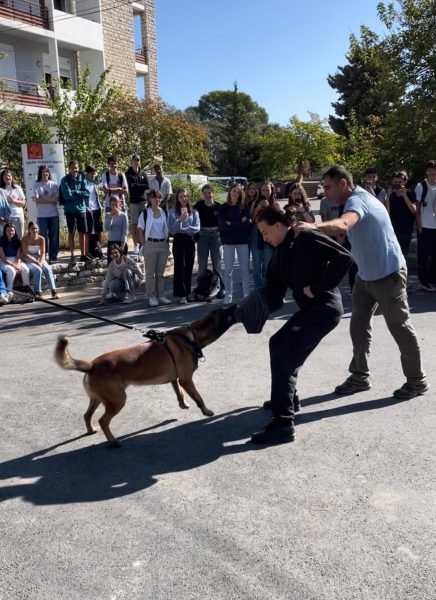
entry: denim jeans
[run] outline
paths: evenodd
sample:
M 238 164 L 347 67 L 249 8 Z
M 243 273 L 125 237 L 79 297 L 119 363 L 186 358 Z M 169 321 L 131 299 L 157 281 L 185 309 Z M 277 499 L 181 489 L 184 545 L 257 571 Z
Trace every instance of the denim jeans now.
M 235 258 L 235 253 L 237 254 L 239 266 L 241 271 L 243 294 L 245 298 L 249 293 L 249 248 L 248 244 L 239 244 L 235 245 L 229 244 L 223 244 L 224 260 L 224 280 L 226 292 L 229 296 L 232 296 L 233 290 L 233 273 Z
M 49 285 L 51 291 L 56 291 L 56 286 L 53 273 L 51 268 L 44 259 L 42 265 L 37 264 L 32 262 L 26 262 L 29 269 L 33 276 L 33 287 L 35 292 L 41 292 L 41 284 L 43 273 Z M 39 259 L 39 254 L 31 254 L 31 256 L 37 260 Z
M 51 217 L 38 217 L 37 222 L 40 229 L 40 234 L 45 238 L 46 246 L 46 250 L 49 256 L 49 260 L 53 261 L 57 260 L 57 256 L 59 251 L 59 216 L 53 216 Z
M 210 255 L 212 266 L 212 270 L 219 275 L 221 275 L 221 240 L 219 231 L 214 231 L 200 230 L 200 237 L 197 243 L 198 272 L 197 276 L 199 278 L 205 275 L 207 268 L 209 253 Z
M 255 287 L 256 290 L 261 288 L 265 283 L 266 271 L 272 255 L 272 248 L 266 242 L 261 242 L 261 248 L 259 248 L 259 232 L 255 224 L 250 231 L 250 248 L 252 256 L 254 281 Z

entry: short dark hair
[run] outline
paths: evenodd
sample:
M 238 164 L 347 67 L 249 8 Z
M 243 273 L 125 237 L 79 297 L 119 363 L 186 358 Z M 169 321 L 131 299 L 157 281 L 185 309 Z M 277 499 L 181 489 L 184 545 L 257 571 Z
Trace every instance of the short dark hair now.
M 265 222 L 271 226 L 280 223 L 288 227 L 295 223 L 295 210 L 284 210 L 277 204 L 274 205 L 271 205 L 260 211 L 256 219 L 256 223 Z
M 350 187 L 354 187 L 352 174 L 344 167 L 341 165 L 333 165 L 326 170 L 322 175 L 321 180 L 325 179 L 327 177 L 335 181 L 338 181 L 342 179 L 345 179 L 347 183 Z
M 408 177 L 406 171 L 397 171 L 393 173 L 392 178 L 402 178 L 405 183 L 407 183 Z
M 368 167 L 367 167 L 364 172 L 364 175 L 378 175 L 378 173 L 376 167 L 372 166 Z
M 115 155 L 110 155 L 107 159 L 107 164 L 109 164 L 111 162 L 117 162 L 118 164 L 118 157 Z
M 74 165 L 76 165 L 76 163 L 79 167 L 79 161 L 77 159 L 73 159 L 69 161 L 68 166 L 70 168 Z
M 204 191 L 209 189 L 209 190 L 213 191 L 213 190 L 212 186 L 208 183 L 204 185 L 201 189 L 202 192 L 204 192 Z
M 96 170 L 93 166 L 89 165 L 87 167 L 86 165 L 85 172 L 87 173 L 96 172 Z
M 156 169 L 161 169 L 162 171 L 162 165 L 158 163 L 156 163 L 153 167 L 154 171 Z
M 435 169 L 436 167 L 436 160 L 429 160 L 426 165 L 426 170 L 430 168 L 431 169 Z

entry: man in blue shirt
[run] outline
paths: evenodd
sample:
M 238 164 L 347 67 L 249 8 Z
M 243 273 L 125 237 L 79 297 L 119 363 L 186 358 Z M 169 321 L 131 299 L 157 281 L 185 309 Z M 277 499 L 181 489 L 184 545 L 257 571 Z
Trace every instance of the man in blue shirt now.
M 88 225 L 86 217 L 87 202 L 89 198 L 89 192 L 86 186 L 86 180 L 84 174 L 80 172 L 78 160 L 73 160 L 69 162 L 69 173 L 61 179 L 60 186 L 64 202 L 64 210 L 68 231 L 68 238 L 71 257 L 71 261 L 75 263 L 74 254 L 74 234 L 77 228 L 81 253 L 81 260 L 86 262 L 87 258 L 89 238 L 88 231 Z
M 332 166 L 323 175 L 324 192 L 328 198 L 345 207 L 342 216 L 329 222 L 318 224 L 300 223 L 296 229 L 317 228 L 329 235 L 347 234 L 351 244 L 351 251 L 358 268 L 356 279 L 352 294 L 352 314 L 350 324 L 350 332 L 353 345 L 353 357 L 349 367 L 350 375 L 344 383 L 335 388 L 337 394 L 349 394 L 370 389 L 370 375 L 368 363 L 372 332 L 371 323 L 372 317 L 378 304 L 392 335 L 399 346 L 403 371 L 407 382 L 400 388 L 392 392 L 394 396 L 401 399 L 409 399 L 422 394 L 428 390 L 427 380 L 421 366 L 421 358 L 418 340 L 410 318 L 406 287 L 407 281 L 407 269 L 405 260 L 392 227 L 389 216 L 385 208 L 377 199 L 362 188 L 353 184 L 352 176 L 343 166 Z

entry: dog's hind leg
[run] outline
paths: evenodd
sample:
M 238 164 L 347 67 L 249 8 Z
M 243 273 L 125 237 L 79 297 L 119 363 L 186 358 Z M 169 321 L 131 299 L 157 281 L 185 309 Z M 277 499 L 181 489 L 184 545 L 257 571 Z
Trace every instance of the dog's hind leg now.
M 179 384 L 178 380 L 173 380 L 171 384 L 176 394 L 180 408 L 184 409 L 188 409 L 189 405 L 185 400 L 183 392 Z
M 105 411 L 99 420 L 99 423 L 110 445 L 118 448 L 121 444 L 113 435 L 109 426 L 112 419 L 115 415 L 119 413 L 126 403 L 126 393 L 124 387 L 120 384 L 118 391 L 113 384 L 112 390 L 110 387 L 110 395 L 106 397 L 102 397 L 101 400 L 105 407 Z
M 188 380 L 180 380 L 180 384 L 189 395 L 195 402 L 200 409 L 203 414 L 207 416 L 214 416 L 214 412 L 207 408 L 203 400 L 195 386 L 191 378 Z
M 88 434 L 92 434 L 97 432 L 98 428 L 92 426 L 91 421 L 92 417 L 100 403 L 99 399 L 94 397 L 93 399 L 91 396 L 89 405 L 87 410 L 84 415 L 84 418 Z

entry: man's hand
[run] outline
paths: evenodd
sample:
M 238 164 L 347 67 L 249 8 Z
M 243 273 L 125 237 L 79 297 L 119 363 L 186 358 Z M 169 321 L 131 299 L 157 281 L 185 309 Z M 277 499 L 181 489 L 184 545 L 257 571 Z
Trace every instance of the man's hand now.
M 305 229 L 317 229 L 317 225 L 314 223 L 310 223 L 303 221 L 295 225 L 294 228 L 295 236 L 298 236 L 300 232 L 304 230 Z
M 311 290 L 310 286 L 307 286 L 303 288 L 303 290 L 304 294 L 311 299 L 315 298 L 315 297 Z

